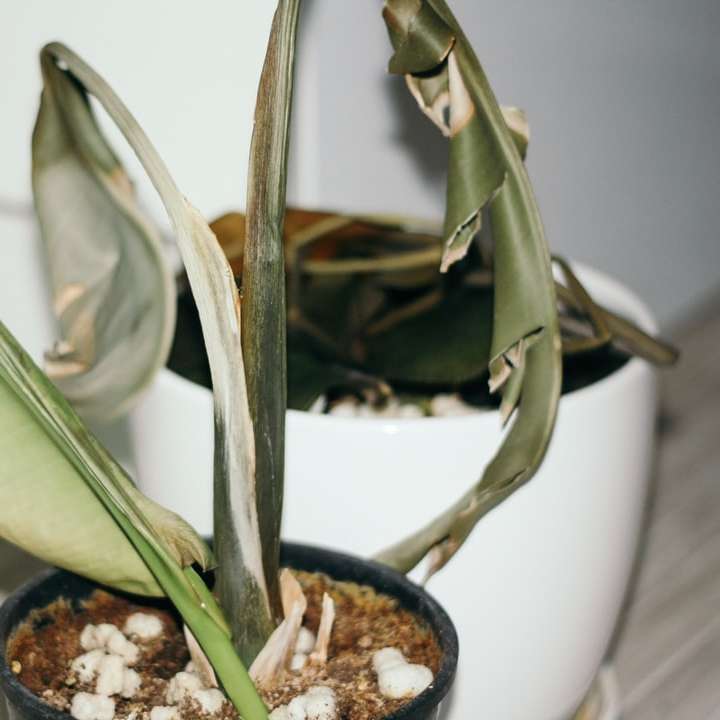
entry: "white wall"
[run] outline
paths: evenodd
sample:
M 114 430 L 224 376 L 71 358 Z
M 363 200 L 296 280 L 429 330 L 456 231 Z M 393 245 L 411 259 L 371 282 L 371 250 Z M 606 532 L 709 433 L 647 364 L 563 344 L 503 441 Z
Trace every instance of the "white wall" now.
M 475 47 L 501 102 L 520 105 L 529 112 L 532 134 L 529 162 L 552 248 L 612 272 L 641 292 L 664 323 L 677 318 L 713 287 L 720 285 L 720 234 L 716 220 L 720 186 L 720 3 L 716 0 L 635 0 L 631 2 L 579 0 L 453 0 L 453 6 Z M 445 146 L 439 134 L 416 110 L 401 81 L 383 74 L 391 50 L 379 14 L 382 2 L 339 2 L 335 0 L 308 0 L 303 31 L 304 41 L 295 141 L 302 147 L 300 167 L 296 164 L 292 197 L 310 204 L 351 209 L 397 211 L 434 217 L 443 213 Z M 317 156 L 308 160 L 309 148 L 317 148 Z
M 208 3 L 165 0 L 3 0 L 0 4 L 0 99 L 2 110 L 0 117 L 0 208 L 30 201 L 30 138 L 41 86 L 37 52 L 49 40 L 62 40 L 89 61 L 108 80 L 140 122 L 170 168 L 182 191 L 209 216 L 245 203 L 247 159 L 257 83 L 274 7 L 273 2 L 244 2 L 237 0 L 214 0 Z M 153 205 L 153 192 L 141 180 L 142 191 Z

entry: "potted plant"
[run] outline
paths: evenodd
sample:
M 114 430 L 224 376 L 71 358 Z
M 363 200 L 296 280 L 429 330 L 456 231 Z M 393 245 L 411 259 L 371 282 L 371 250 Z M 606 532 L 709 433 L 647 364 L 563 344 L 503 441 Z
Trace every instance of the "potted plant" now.
M 447 8 L 439 3 L 389 3 L 386 12 L 397 52 L 391 68 L 407 76 L 409 86 L 428 113 L 451 138 L 451 183 L 448 207 L 446 265 L 451 264 L 470 248 L 486 200 L 496 244 L 492 290 L 496 306 L 506 310 L 494 323 L 498 329 L 491 370 L 497 383 L 503 382 L 506 416 L 521 397 L 518 416 L 492 470 L 459 507 L 424 534 L 384 557 L 404 570 L 432 548 L 436 568 L 454 552 L 476 520 L 533 474 L 548 442 L 559 392 L 559 352 L 547 338 L 558 334 L 554 288 L 541 228 L 520 156 L 528 139 L 521 114 L 500 112 L 468 45 Z M 648 371 L 633 360 L 611 377 L 614 396 L 639 395 L 639 410 L 609 422 L 614 428 L 643 426 L 633 463 L 615 459 L 615 467 L 628 476 L 610 484 L 575 471 L 549 487 L 541 478 L 485 519 L 472 538 L 472 548 L 434 581 L 468 629 L 487 616 L 481 633 L 488 646 L 502 647 L 508 661 L 498 662 L 474 642 L 467 657 L 471 676 L 513 666 L 527 690 L 524 701 L 535 715 L 559 714 L 577 703 L 602 655 L 625 583 L 643 494 L 653 390 Z M 365 514 L 373 516 L 373 536 L 363 530 L 351 539 L 359 550 L 373 550 L 428 520 L 448 493 L 448 483 L 467 485 L 483 450 L 476 438 L 492 443 L 498 440 L 493 413 L 446 420 L 364 421 L 289 414 L 290 498 L 290 533 L 350 544 L 347 521 L 333 526 L 332 508 L 343 504 L 351 472 L 364 487 Z M 121 411 L 147 382 L 167 351 L 173 310 L 172 283 L 146 225 L 133 215 L 127 225 L 142 237 L 134 269 L 155 275 L 157 281 L 139 285 L 148 297 L 131 297 L 100 286 L 95 303 L 127 321 L 124 330 L 97 323 L 90 333 L 101 339 L 93 363 L 82 363 L 88 326 L 74 301 L 78 289 L 61 271 L 56 278 L 56 303 L 68 344 L 56 347 L 49 368 L 77 407 L 87 415 Z M 187 415 L 176 393 L 158 417 L 155 387 L 132 421 L 147 436 L 147 407 L 155 425 L 179 422 L 189 434 L 205 433 L 205 443 L 187 442 L 191 457 L 182 454 L 183 443 L 172 433 L 172 453 L 153 439 L 142 444 L 141 472 L 151 466 L 143 459 L 148 450 L 165 463 L 163 477 L 173 476 L 172 504 L 186 496 L 197 510 L 198 496 L 178 490 L 183 475 L 203 489 L 198 498 L 207 504 L 210 494 L 199 478 L 207 476 L 213 439 L 209 435 L 210 394 L 170 378 L 170 382 L 194 395 L 199 407 Z M 660 359 L 671 354 L 591 300 L 567 266 L 566 303 L 580 308 L 593 321 L 591 346 L 608 341 L 608 319 L 614 331 Z M 559 427 L 555 447 L 588 450 L 585 413 L 601 418 L 608 403 L 609 379 L 562 401 L 566 412 L 575 414 L 569 425 L 582 431 L 569 439 Z M 251 292 L 252 283 L 243 278 L 247 316 L 273 317 L 265 336 L 279 362 L 283 326 Z M 466 593 L 467 577 L 481 565 L 494 577 L 515 576 L 518 584 L 496 583 L 479 597 Z M 615 514 L 615 542 L 598 561 L 600 509 Z M 492 714 L 505 712 L 476 687 L 461 699 L 456 712 L 467 713 L 479 702 Z M 324 502 L 323 522 L 318 523 L 305 498 L 311 496 L 292 477 L 314 486 L 320 499 L 337 492 L 334 502 Z M 547 634 L 571 628 L 575 651 L 548 652 Z M 596 582 L 588 582 L 578 571 L 594 552 Z M 395 479 L 410 474 L 425 491 L 409 494 L 407 486 Z M 259 453 L 258 463 L 267 463 L 261 473 L 277 473 L 278 461 Z M 528 653 L 528 634 L 516 630 L 527 617 L 536 633 Z M 184 464 L 183 472 L 167 472 L 167 460 L 173 456 Z M 500 682 L 493 698 L 513 696 L 510 684 Z M 591 607 L 602 619 L 591 632 L 586 621 Z M 344 461 L 345 486 L 337 487 L 338 458 Z M 527 594 L 546 598 L 528 613 Z M 630 300 L 630 314 L 647 325 L 646 318 Z M 133 330 L 146 339 L 144 343 L 123 342 Z M 262 424 L 268 408 L 257 406 L 255 420 Z M 531 672 L 540 664 L 546 669 L 552 659 L 555 673 Z M 567 518 L 579 503 L 583 511 L 572 524 Z M 587 509 L 592 506 L 599 521 L 587 524 Z M 557 472 L 551 450 L 545 473 Z M 312 461 L 307 464 L 292 461 L 302 451 Z M 527 568 L 542 568 L 546 576 L 532 577 Z M 570 538 L 577 552 L 561 553 Z M 112 198 L 127 212 L 122 194 Z M 57 252 L 67 251 L 58 232 Z M 504 461 L 522 471 L 508 474 Z M 580 580 L 568 593 L 568 578 Z M 51 237 L 55 226 L 49 222 L 44 233 Z M 400 502 L 407 510 L 400 515 L 394 510 Z M 194 462 L 201 464 L 198 472 L 188 472 Z M 536 701 L 539 689 L 550 699 Z M 605 442 L 596 444 L 613 457 Z M 490 634 L 493 629 L 501 636 L 495 643 Z M 447 457 L 462 458 L 449 467 Z M 604 284 L 591 276 L 589 286 Z M 36 180 L 36 198 L 43 192 Z
M 618 283 L 591 269 L 556 261 L 554 290 L 544 240 L 522 251 L 523 262 L 502 254 L 515 238 L 503 219 L 503 201 L 516 184 L 526 201 L 531 195 L 521 162 L 527 145 L 527 125 L 519 111 L 500 111 L 490 96 L 464 36 L 439 3 L 389 3 L 386 14 L 398 52 L 390 67 L 404 77 L 421 106 L 450 138 L 449 201 L 444 233 L 406 220 L 297 214 L 286 224 L 291 344 L 301 336 L 296 350 L 308 351 L 307 334 L 315 338 L 311 354 L 321 371 L 303 374 L 289 393 L 295 408 L 306 407 L 325 391 L 399 388 L 416 395 L 418 373 L 433 374 L 423 393 L 477 391 L 487 375 L 476 370 L 502 355 L 489 342 L 508 348 L 512 343 L 493 334 L 508 318 L 490 315 L 492 301 L 511 315 L 512 301 L 546 315 L 526 320 L 525 333 L 515 326 L 510 335 L 532 341 L 534 328 L 549 328 L 556 313 L 565 347 L 565 381 L 600 360 L 601 373 L 565 390 L 551 446 L 536 479 L 482 520 L 457 559 L 429 582 L 467 637 L 452 709 L 463 717 L 480 705 L 494 717 L 565 717 L 579 704 L 604 656 L 626 588 L 639 531 L 652 455 L 656 395 L 654 375 L 646 360 L 662 365 L 674 361 L 674 351 L 648 336 L 657 330 L 646 306 Z M 287 420 L 288 509 L 284 530 L 289 537 L 309 537 L 364 554 L 377 553 L 435 517 L 448 496 L 459 497 L 477 477 L 478 468 L 504 440 L 504 449 L 514 447 L 521 427 L 502 433 L 523 368 L 521 362 L 507 388 L 504 413 L 492 407 L 457 418 L 346 417 L 290 411 Z M 200 385 L 164 369 L 130 417 L 142 486 L 152 495 L 207 525 L 210 515 L 201 500 L 211 480 L 205 468 L 213 449 L 209 429 L 210 395 Z M 242 218 L 229 216 L 212 225 L 233 256 L 244 239 Z M 540 381 L 546 399 L 561 395 L 557 379 L 559 356 L 548 362 Z M 487 237 L 471 243 L 486 199 L 485 219 L 495 245 L 494 262 L 488 261 Z M 376 296 L 390 284 L 388 266 L 394 283 L 414 283 L 410 300 Z M 545 447 L 552 404 L 536 415 L 535 450 Z M 349 308 L 347 286 L 339 282 L 330 293 L 313 295 L 313 283 L 330 277 L 354 284 Z M 309 482 L 323 500 L 324 522 L 318 523 L 305 498 Z M 468 110 L 469 122 L 453 132 L 450 82 L 455 79 L 455 107 Z M 419 38 L 422 21 L 439 16 L 438 33 L 428 31 L 435 57 Z M 361 320 L 345 338 L 331 329 L 352 316 Z M 535 239 L 543 237 L 533 210 L 523 218 Z M 449 274 L 422 273 L 444 254 Z M 475 593 L 466 590 L 480 568 L 489 580 Z M 183 367 L 186 376 L 195 380 L 205 374 L 201 363 Z M 473 512 L 473 521 L 498 499 L 490 493 Z M 621 345 L 639 358 L 613 354 L 609 347 Z M 453 357 L 466 374 L 449 378 Z M 359 519 L 353 525 L 336 507 L 345 507 Z M 174 485 L 157 480 L 171 467 Z M 503 172 L 490 172 L 497 151 Z M 361 518 L 372 518 L 373 533 L 368 534 Z M 397 561 L 406 571 L 416 556 Z M 357 340 L 367 352 L 357 361 Z M 518 682 L 525 689 L 521 695 L 511 690 Z M 533 474 L 528 465 L 516 480 Z M 179 344 L 193 335 L 175 336 Z M 176 358 L 176 371 L 187 358 Z
M 0 482 L 3 500 L 2 536 L 66 571 L 53 571 L 19 590 L 0 610 L 0 680 L 14 718 L 67 718 L 110 720 L 119 711 L 127 718 L 232 717 L 226 696 L 245 720 L 272 718 L 436 718 L 440 702 L 453 681 L 458 642 L 449 619 L 429 595 L 390 568 L 307 547 L 285 546 L 281 556 L 296 572 L 279 572 L 285 403 L 284 296 L 281 239 L 297 0 L 281 0 L 273 25 L 259 92 L 251 156 L 244 294 L 241 304 L 233 275 L 206 222 L 178 190 L 141 128 L 105 82 L 73 52 L 54 42 L 41 51 L 44 90 L 33 140 L 35 203 L 50 247 L 68 231 L 80 242 L 56 269 L 54 301 L 69 333 L 49 357 L 49 369 L 87 415 L 103 405 L 124 404 L 163 355 L 148 339 L 172 313 L 172 283 L 159 258 L 157 239 L 137 211 L 128 180 L 93 118 L 88 95 L 96 97 L 132 146 L 154 184 L 171 219 L 202 320 L 213 377 L 215 405 L 215 586 L 205 584 L 214 555 L 187 522 L 140 494 L 123 469 L 98 442 L 62 394 L 0 323 L 0 421 L 4 430 Z M 171 627 L 173 616 L 136 596 L 167 596 L 185 627 L 185 639 Z M 159 283 L 134 284 L 143 264 Z M 128 323 L 129 306 L 135 302 L 146 315 Z M 131 344 L 112 356 L 120 334 Z M 103 247 L 96 254 L 87 242 L 94 234 Z M 100 586 L 133 596 L 98 594 Z M 194 668 L 177 666 L 189 651 Z M 159 681 L 163 698 L 142 696 L 146 688 L 156 694 Z M 427 666 L 413 661 L 414 653 L 425 653 Z M 86 346 L 88 324 L 97 343 Z M 308 622 L 318 635 L 308 644 Z M 378 648 L 381 638 L 399 645 Z M 167 333 L 152 338 L 165 347 Z M 104 361 L 87 365 L 88 355 Z

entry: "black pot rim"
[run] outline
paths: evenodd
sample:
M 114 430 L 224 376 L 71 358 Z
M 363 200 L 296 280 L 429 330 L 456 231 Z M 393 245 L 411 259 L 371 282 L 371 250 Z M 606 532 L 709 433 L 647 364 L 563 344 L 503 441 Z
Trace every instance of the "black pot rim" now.
M 368 585 L 399 600 L 402 606 L 416 613 L 428 624 L 435 634 L 442 650 L 440 666 L 431 686 L 409 703 L 382 720 L 412 720 L 420 713 L 424 716 L 439 705 L 452 686 L 457 666 L 459 649 L 457 633 L 447 613 L 429 593 L 406 577 L 388 567 L 372 561 L 320 547 L 284 542 L 281 551 L 281 563 L 295 569 L 322 572 L 339 581 L 346 580 Z M 6 646 L 11 633 L 35 606 L 28 600 L 49 586 L 54 586 L 64 579 L 91 588 L 102 587 L 63 570 L 51 569 L 42 572 L 24 584 L 8 597 L 0 608 L 0 688 L 11 704 L 22 707 L 36 720 L 68 720 L 71 716 L 48 705 L 20 683 L 10 669 L 6 655 Z M 61 597 L 59 588 L 54 597 Z

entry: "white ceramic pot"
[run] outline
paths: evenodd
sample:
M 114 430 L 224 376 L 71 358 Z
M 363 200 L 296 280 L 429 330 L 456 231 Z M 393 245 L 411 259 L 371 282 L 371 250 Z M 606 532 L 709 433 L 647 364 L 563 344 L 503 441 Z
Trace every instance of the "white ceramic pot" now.
M 461 661 L 448 718 L 466 720 L 480 716 L 494 720 L 556 720 L 568 718 L 580 704 L 603 660 L 627 585 L 640 529 L 653 448 L 656 388 L 653 369 L 636 358 L 605 379 L 563 397 L 553 441 L 539 475 L 481 521 L 469 541 L 448 567 L 432 579 L 429 588 L 452 615 L 461 636 Z M 285 537 L 368 555 L 414 530 L 452 502 L 477 478 L 502 436 L 496 411 L 470 417 L 393 420 L 341 418 L 289 411 L 287 424 Z M 204 532 L 211 531 L 212 418 L 210 393 L 165 370 L 130 419 L 141 488 L 160 502 L 178 511 Z M 596 298 L 654 331 L 653 319 L 637 298 L 616 282 L 595 271 L 580 268 L 580 274 Z

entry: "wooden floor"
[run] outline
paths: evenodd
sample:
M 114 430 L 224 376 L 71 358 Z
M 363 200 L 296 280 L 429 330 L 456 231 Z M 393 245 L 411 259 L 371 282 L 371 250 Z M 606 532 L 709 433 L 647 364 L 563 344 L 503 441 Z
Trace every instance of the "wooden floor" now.
M 647 531 L 640 557 L 636 582 L 617 642 L 615 662 L 623 696 L 624 720 L 720 720 L 720 295 L 695 314 L 692 321 L 679 328 L 674 338 L 684 353 L 678 368 L 664 373 L 658 460 Z
M 623 699 L 623 720 L 720 720 L 720 294 L 673 333 L 684 354 L 679 367 L 662 375 L 663 399 L 659 428 L 659 451 L 646 533 L 639 557 L 634 585 L 615 645 L 615 662 Z M 6 545 L 0 544 L 0 597 L 37 570 L 40 564 Z

